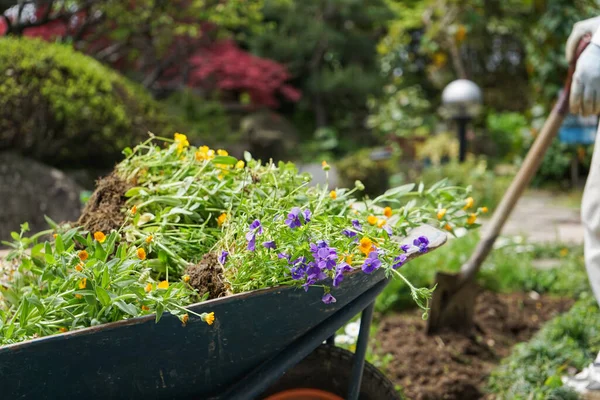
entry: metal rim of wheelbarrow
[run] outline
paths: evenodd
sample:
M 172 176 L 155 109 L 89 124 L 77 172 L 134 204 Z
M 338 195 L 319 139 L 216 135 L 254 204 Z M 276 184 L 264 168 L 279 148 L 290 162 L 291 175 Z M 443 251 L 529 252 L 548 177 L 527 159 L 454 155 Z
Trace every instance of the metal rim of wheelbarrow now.
M 305 388 L 296 388 L 283 391 L 270 396 L 264 400 L 296 400 L 300 399 L 305 400 L 342 400 L 344 399 L 335 394 L 325 391 L 319 389 Z

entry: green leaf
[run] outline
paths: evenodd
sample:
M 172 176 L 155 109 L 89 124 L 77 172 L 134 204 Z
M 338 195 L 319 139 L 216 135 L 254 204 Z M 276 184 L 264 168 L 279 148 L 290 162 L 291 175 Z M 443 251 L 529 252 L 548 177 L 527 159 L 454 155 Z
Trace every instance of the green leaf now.
M 45 245 L 44 249 L 44 253 L 47 255 L 52 255 L 53 253 L 52 248 L 49 242 L 46 242 Z
M 216 156 L 213 160 L 212 158 L 212 163 L 217 164 L 230 165 L 234 165 L 236 164 L 238 160 L 234 157 L 228 156 Z
M 104 307 L 110 305 L 111 301 L 110 297 L 107 291 L 101 287 L 97 285 L 95 289 L 97 298 Z
M 449 179 L 445 178 L 440 181 L 439 181 L 434 184 L 428 189 L 427 193 L 430 194 L 437 190 L 439 188 L 446 185 Z
M 121 300 L 119 300 L 114 303 L 117 307 L 127 314 L 131 315 L 132 316 L 136 316 L 138 315 L 138 311 L 134 305 L 125 302 Z
M 130 189 L 125 193 L 125 197 L 132 197 L 137 195 L 141 192 L 145 192 L 143 189 L 143 187 L 134 187 Z
M 63 253 L 64 251 L 64 245 L 62 240 L 61 235 L 57 235 L 55 239 L 55 243 L 56 253 L 59 254 Z
M 15 307 L 19 305 L 20 299 L 19 295 L 12 289 L 3 287 L 4 286 L 0 285 L 0 294 L 2 295 L 3 299 Z
M 42 250 L 44 247 L 44 243 L 40 243 L 36 245 L 31 249 L 31 253 L 32 257 L 40 257 L 42 254 Z
M 101 285 L 103 288 L 107 288 L 110 282 L 109 271 L 108 273 L 108 268 L 106 265 L 103 270 L 102 277 Z
M 418 187 L 418 193 L 421 194 L 423 193 L 424 187 L 424 183 L 422 182 L 421 181 Z
M 26 222 L 20 225 L 22 234 L 23 233 L 28 232 L 30 229 L 28 222 Z M 51 222 L 53 221 L 46 217 L 46 221 L 51 221 Z
M 388 197 L 398 197 L 410 192 L 414 189 L 415 184 L 413 183 L 409 183 L 411 184 L 406 184 L 398 187 L 392 188 L 386 191 L 383 196 Z
M 11 232 L 10 234 L 13 240 L 18 241 L 20 240 L 20 235 L 16 232 Z
M 126 244 L 124 243 L 122 243 L 118 246 L 115 257 L 121 260 L 123 260 L 126 256 Z
M 45 308 L 44 306 L 38 298 L 37 296 L 33 295 L 27 297 L 28 302 L 33 305 L 38 309 L 41 314 L 44 314 L 45 312 Z
M 158 323 L 161 318 L 164 311 L 164 307 L 162 303 L 160 302 L 156 304 L 156 315 L 155 322 Z
M 194 215 L 194 213 L 190 211 L 183 208 L 178 207 L 174 207 L 164 216 L 169 216 L 181 214 L 186 215 Z
M 19 321 L 20 326 L 22 327 L 26 326 L 28 317 L 29 315 L 29 302 L 27 298 L 24 298 L 22 303 L 21 306 L 21 311 Z
M 98 242 L 95 242 L 94 257 L 97 260 L 101 261 L 105 261 L 107 257 L 107 253 L 106 252 L 102 246 L 102 244 Z
M 246 162 L 247 163 L 251 161 L 252 160 L 252 156 L 250 152 L 246 151 L 244 151 L 244 159 Z
M 550 376 L 545 380 L 544 385 L 549 387 L 554 388 L 560 387 L 562 386 L 562 382 L 561 377 L 556 375 L 551 375 L 553 376 Z
M 48 216 L 44 215 L 44 218 L 46 222 L 51 228 L 56 230 L 57 229 L 59 225 L 54 221 L 50 218 Z

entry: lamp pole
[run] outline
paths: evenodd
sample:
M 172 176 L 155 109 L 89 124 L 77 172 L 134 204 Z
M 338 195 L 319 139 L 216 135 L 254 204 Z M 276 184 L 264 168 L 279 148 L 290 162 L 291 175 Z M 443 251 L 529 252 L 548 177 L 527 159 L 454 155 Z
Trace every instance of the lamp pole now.
M 482 99 L 482 94 L 480 89 L 474 82 L 464 79 L 460 79 L 452 82 L 445 87 L 442 94 L 442 112 L 456 123 L 459 143 L 459 162 L 464 162 L 466 158 L 467 142 L 466 134 L 467 126 L 472 119 L 480 110 Z
M 471 119 L 470 117 L 463 116 L 459 116 L 454 118 L 457 125 L 459 144 L 459 162 L 461 163 L 465 161 L 466 157 L 467 142 L 466 137 L 466 132 L 467 126 Z

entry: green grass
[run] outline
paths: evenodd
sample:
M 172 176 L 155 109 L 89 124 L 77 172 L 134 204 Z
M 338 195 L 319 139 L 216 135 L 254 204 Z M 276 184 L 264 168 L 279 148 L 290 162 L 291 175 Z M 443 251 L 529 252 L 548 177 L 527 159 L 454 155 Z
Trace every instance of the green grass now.
M 528 245 L 517 239 L 499 238 L 496 244 L 496 248 L 484 264 L 478 276 L 479 282 L 486 288 L 497 292 L 534 291 L 541 293 L 549 293 L 566 296 L 572 296 L 588 289 L 587 277 L 583 265 L 582 250 L 581 245 L 569 248 L 561 245 Z M 436 271 L 457 272 L 472 254 L 479 239 L 477 232 L 472 232 L 465 236 L 452 240 L 441 248 L 424 257 L 414 260 L 402 268 L 403 274 L 416 286 L 432 286 L 434 281 Z M 375 309 L 380 312 L 399 311 L 413 306 L 409 290 L 400 280 L 393 280 L 378 298 Z M 536 258 L 560 258 L 560 266 L 549 270 L 536 269 L 532 264 Z

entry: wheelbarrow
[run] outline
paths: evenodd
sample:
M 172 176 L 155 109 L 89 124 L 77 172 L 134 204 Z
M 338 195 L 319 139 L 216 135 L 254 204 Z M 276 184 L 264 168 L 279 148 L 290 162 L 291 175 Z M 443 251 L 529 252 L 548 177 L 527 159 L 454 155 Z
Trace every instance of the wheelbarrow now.
M 215 323 L 211 327 L 197 318 L 191 318 L 185 327 L 176 316 L 167 314 L 156 324 L 153 315 L 144 316 L 0 347 L 0 397 L 4 399 L 201 399 L 266 399 L 270 400 L 309 399 L 319 400 L 362 399 L 399 399 L 392 383 L 365 360 L 370 325 L 372 320 L 375 299 L 389 282 L 382 269 L 368 275 L 359 271 L 351 272 L 340 286 L 332 291 L 337 301 L 331 304 L 321 302 L 322 290 L 313 287 L 307 291 L 293 287 L 275 287 L 202 302 L 188 307 L 194 313 L 215 312 Z M 362 311 L 355 354 L 334 346 L 335 332 Z M 443 232 L 428 226 L 420 226 L 400 242 L 409 242 L 421 235 L 428 236 L 432 250 L 442 245 L 447 238 Z M 421 254 L 415 251 L 409 257 L 416 257 Z

